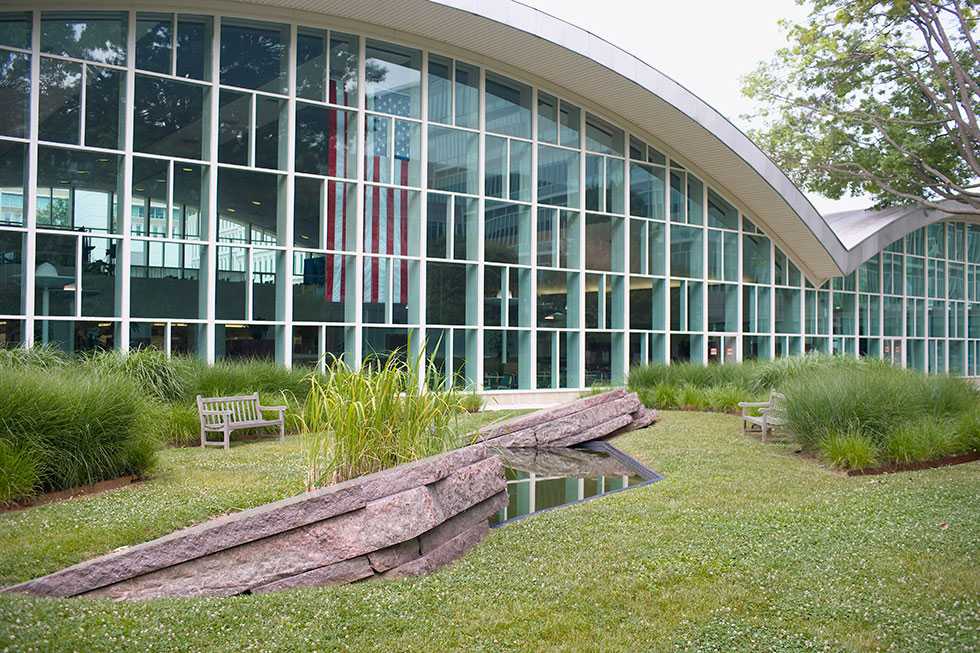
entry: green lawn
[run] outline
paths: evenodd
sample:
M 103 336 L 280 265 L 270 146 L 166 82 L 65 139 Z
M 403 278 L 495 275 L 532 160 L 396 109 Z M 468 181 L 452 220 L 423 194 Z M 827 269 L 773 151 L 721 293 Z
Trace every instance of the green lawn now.
M 789 445 L 763 444 L 741 435 L 736 417 L 695 413 L 666 413 L 660 425 L 622 437 L 615 443 L 667 477 L 659 483 L 531 518 L 498 530 L 460 562 L 427 578 L 219 600 L 168 600 L 134 604 L 0 597 L 0 649 L 81 650 L 448 650 L 828 650 L 970 650 L 980 647 L 980 464 L 877 477 L 844 477 L 794 455 Z M 167 450 L 158 477 L 136 488 L 0 516 L 0 574 L 8 583 L 232 509 L 246 507 L 299 490 L 302 467 L 297 446 L 271 443 L 246 444 L 230 451 Z

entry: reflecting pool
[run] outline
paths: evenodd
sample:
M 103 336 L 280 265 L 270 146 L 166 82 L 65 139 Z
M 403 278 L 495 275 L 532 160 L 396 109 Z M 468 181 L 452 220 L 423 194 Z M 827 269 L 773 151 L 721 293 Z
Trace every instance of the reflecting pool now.
M 500 450 L 504 463 L 509 498 L 508 505 L 491 518 L 491 526 L 499 526 L 539 512 L 600 497 L 604 495 L 648 484 L 661 479 L 659 475 L 604 441 L 573 448 L 547 449 L 524 448 Z

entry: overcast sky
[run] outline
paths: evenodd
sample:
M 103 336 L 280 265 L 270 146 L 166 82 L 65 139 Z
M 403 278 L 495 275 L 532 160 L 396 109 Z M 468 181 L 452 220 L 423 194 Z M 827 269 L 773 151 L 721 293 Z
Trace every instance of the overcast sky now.
M 666 2 L 659 0 L 521 0 L 525 3 L 583 28 L 635 55 L 683 85 L 741 128 L 746 126 L 740 116 L 752 111 L 752 104 L 740 93 L 740 78 L 755 69 L 758 62 L 768 59 L 786 42 L 778 23 L 780 19 L 802 20 L 808 13 L 793 0 L 689 0 L 685 2 Z M 847 198 L 836 202 L 810 193 L 810 198 L 818 210 L 825 213 L 867 207 L 870 201 L 860 198 Z

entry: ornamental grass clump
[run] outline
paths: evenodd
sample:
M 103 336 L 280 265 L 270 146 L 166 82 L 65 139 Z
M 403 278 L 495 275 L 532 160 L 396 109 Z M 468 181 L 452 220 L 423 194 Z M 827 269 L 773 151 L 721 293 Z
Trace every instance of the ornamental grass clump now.
M 255 359 L 239 360 L 220 360 L 210 366 L 200 359 L 185 357 L 176 360 L 182 388 L 182 400 L 189 404 L 194 403 L 197 395 L 208 397 L 235 396 L 250 394 L 255 392 L 273 394 L 285 392 L 301 399 L 305 397 L 308 387 L 307 380 L 308 370 L 287 368 L 272 361 Z
M 143 391 L 130 379 L 121 375 L 94 374 L 78 367 L 51 369 L 26 367 L 6 370 L 0 376 L 0 460 L 3 487 L 0 502 L 7 502 L 29 496 L 35 492 L 65 489 L 131 474 L 142 475 L 149 471 L 155 462 L 158 445 Z
M 352 370 L 340 357 L 331 361 L 325 375 L 311 374 L 307 377 L 308 389 L 302 413 L 302 435 L 307 466 L 307 487 L 311 489 L 374 472 L 452 449 L 463 443 L 454 425 L 464 405 L 461 394 L 452 388 L 434 392 L 430 383 L 439 373 L 434 361 L 420 356 L 413 360 L 396 351 L 386 358 L 368 362 L 359 370 Z
M 901 463 L 920 462 L 969 451 L 969 414 L 976 409 L 980 393 L 965 380 L 943 376 L 933 376 L 880 364 L 866 364 L 854 366 L 831 366 L 798 376 L 780 387 L 786 396 L 786 427 L 805 450 L 820 451 L 833 465 L 857 469 L 880 463 Z M 873 455 L 841 455 L 841 449 L 856 450 L 862 447 Z M 857 438 L 863 439 L 861 445 L 854 443 Z

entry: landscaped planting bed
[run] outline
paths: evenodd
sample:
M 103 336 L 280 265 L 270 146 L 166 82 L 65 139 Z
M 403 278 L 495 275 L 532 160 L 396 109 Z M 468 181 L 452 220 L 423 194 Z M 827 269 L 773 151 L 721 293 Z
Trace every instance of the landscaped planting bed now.
M 891 471 L 943 461 L 968 460 L 980 451 L 980 391 L 967 380 L 947 376 L 927 375 L 897 368 L 879 360 L 837 356 L 809 355 L 768 361 L 751 361 L 740 364 L 706 366 L 687 364 L 646 366 L 632 369 L 628 385 L 651 407 L 736 412 L 740 401 L 764 401 L 774 389 L 786 395 L 787 423 L 783 431 L 806 452 L 831 465 L 846 470 Z

